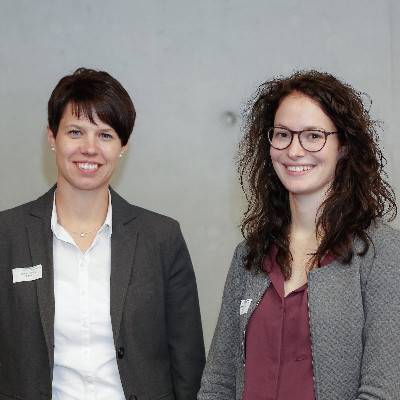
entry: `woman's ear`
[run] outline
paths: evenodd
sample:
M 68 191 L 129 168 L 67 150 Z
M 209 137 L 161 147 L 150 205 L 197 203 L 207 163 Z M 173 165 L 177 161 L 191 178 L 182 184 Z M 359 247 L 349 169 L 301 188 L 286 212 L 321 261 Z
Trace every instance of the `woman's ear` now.
M 339 149 L 339 158 L 342 158 L 347 156 L 348 155 L 348 151 L 349 149 L 347 145 L 342 145 Z
M 122 157 L 127 150 L 128 148 L 128 142 L 126 145 L 122 146 L 120 154 L 120 158 Z
M 47 139 L 50 146 L 53 151 L 55 150 L 55 137 L 51 129 L 48 126 L 47 131 Z

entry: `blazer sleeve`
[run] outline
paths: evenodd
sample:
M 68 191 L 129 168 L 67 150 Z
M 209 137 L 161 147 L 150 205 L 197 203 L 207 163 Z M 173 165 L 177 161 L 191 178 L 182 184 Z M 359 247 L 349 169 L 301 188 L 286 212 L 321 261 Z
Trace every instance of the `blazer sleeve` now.
M 360 384 L 357 399 L 362 400 L 400 400 L 400 251 L 400 235 L 393 230 L 390 237 L 382 237 L 376 245 L 376 254 L 369 273 L 365 287 L 364 300 L 365 323 L 364 328 L 364 348 L 362 360 Z
M 166 310 L 168 342 L 170 357 L 171 371 L 175 397 L 176 400 L 195 400 L 200 385 L 200 381 L 205 362 L 205 354 L 197 287 L 194 272 L 188 250 L 178 225 L 175 233 L 171 236 L 165 260 L 167 264 L 166 291 Z
M 241 336 L 239 324 L 239 289 L 243 284 L 242 280 L 238 271 L 242 262 L 242 243 L 236 248 L 227 277 L 225 284 L 220 312 L 209 352 L 205 369 L 203 375 L 200 390 L 198 396 L 198 400 L 232 400 L 236 398 L 237 359 L 240 357 L 240 340 Z

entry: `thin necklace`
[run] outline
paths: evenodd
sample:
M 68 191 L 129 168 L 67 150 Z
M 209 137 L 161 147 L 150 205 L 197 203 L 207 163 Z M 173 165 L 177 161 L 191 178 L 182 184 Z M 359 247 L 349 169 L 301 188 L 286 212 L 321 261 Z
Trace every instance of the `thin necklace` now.
M 94 232 L 98 231 L 100 229 L 101 225 L 98 226 L 92 230 L 88 231 L 78 232 L 70 230 L 71 233 L 78 235 L 82 238 L 83 238 L 87 235 Z

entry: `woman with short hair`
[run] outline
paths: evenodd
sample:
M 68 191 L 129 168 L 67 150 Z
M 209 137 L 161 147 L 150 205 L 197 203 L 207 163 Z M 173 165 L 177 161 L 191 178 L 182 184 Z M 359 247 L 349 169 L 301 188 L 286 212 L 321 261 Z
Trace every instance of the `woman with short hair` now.
M 48 142 L 55 155 L 58 173 L 57 184 L 37 200 L 0 213 L 0 399 L 59 400 L 144 400 L 148 399 L 181 400 L 196 399 L 204 362 L 204 350 L 196 282 L 188 251 L 177 221 L 130 204 L 109 187 L 110 179 L 126 149 L 134 124 L 136 114 L 131 98 L 119 82 L 106 72 L 81 68 L 61 79 L 53 91 L 48 104 Z

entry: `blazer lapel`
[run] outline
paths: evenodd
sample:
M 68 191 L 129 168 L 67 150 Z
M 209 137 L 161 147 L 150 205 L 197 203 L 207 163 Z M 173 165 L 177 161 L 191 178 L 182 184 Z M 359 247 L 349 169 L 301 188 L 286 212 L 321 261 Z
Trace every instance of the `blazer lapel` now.
M 54 317 L 55 311 L 54 288 L 53 257 L 51 218 L 55 185 L 52 189 L 32 204 L 31 217 L 26 226 L 33 265 L 42 264 L 42 278 L 36 281 L 38 303 L 41 321 L 49 357 L 50 370 L 53 370 L 54 358 Z M 129 204 L 110 188 L 113 211 L 113 223 L 111 243 L 111 267 L 110 290 L 110 310 L 113 333 L 115 344 L 118 337 L 126 295 L 130 280 L 138 235 L 138 226 L 133 221 L 138 215 L 137 208 Z
M 36 281 L 37 289 L 37 295 L 41 321 L 49 356 L 50 370 L 52 370 L 54 362 L 54 319 L 55 309 L 52 237 L 51 224 L 51 217 L 55 186 L 50 191 L 34 202 L 31 211 L 31 218 L 26 227 L 28 234 L 29 243 L 33 265 L 41 264 L 43 277 Z M 110 290 L 110 310 L 114 340 L 116 342 L 118 337 L 126 295 L 130 280 L 138 235 L 138 226 L 133 221 L 138 214 L 137 209 L 129 204 L 110 188 L 113 211 L 113 225 L 111 243 L 111 267 Z
M 138 224 L 133 221 L 137 215 L 137 209 L 128 203 L 110 188 L 112 205 L 113 220 L 113 224 L 111 242 L 111 267 L 110 290 L 110 310 L 114 341 L 116 345 L 119 334 L 123 311 L 127 292 L 131 276 L 138 236 Z
M 54 191 L 54 186 L 49 192 L 34 202 L 31 211 L 31 218 L 26 227 L 27 229 L 29 243 L 32 261 L 32 265 L 42 264 L 42 278 L 36 281 L 37 294 L 40 316 L 41 321 L 46 343 L 49 357 L 50 371 L 52 371 L 54 360 L 54 282 L 53 269 L 52 234 L 50 224 Z

